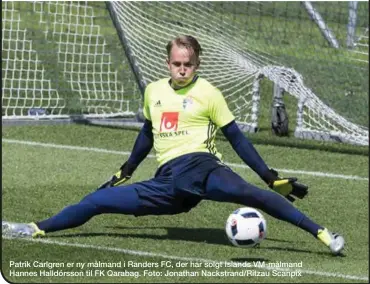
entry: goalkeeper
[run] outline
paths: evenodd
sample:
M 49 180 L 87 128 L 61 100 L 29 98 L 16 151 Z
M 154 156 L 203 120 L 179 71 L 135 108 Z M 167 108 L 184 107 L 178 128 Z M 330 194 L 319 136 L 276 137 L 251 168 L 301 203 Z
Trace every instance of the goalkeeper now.
M 339 254 L 344 246 L 344 238 L 315 223 L 297 209 L 291 202 L 305 197 L 308 191 L 307 186 L 298 183 L 296 178 L 281 178 L 275 170 L 269 169 L 256 150 L 239 129 L 220 91 L 196 73 L 200 63 L 201 46 L 193 36 L 179 36 L 167 44 L 167 61 L 170 77 L 153 82 L 146 87 L 144 98 L 144 110 L 145 122 L 135 142 L 131 155 L 116 174 L 96 191 L 88 195 L 78 203 L 67 207 L 57 214 L 48 219 L 28 224 L 10 223 L 3 222 L 3 232 L 15 235 L 36 237 L 48 233 L 80 226 L 96 215 L 106 213 L 118 213 L 138 216 L 151 215 L 176 214 L 189 211 L 202 200 L 210 200 L 222 202 L 231 202 L 259 209 L 276 218 L 290 223 L 308 232 L 328 246 L 333 254 Z M 216 132 L 219 128 L 243 161 L 262 178 L 272 190 L 261 189 L 245 181 L 222 162 L 221 155 L 216 148 L 215 142 Z M 154 146 L 156 153 L 159 167 L 152 179 L 127 185 L 124 184 L 132 175 Z

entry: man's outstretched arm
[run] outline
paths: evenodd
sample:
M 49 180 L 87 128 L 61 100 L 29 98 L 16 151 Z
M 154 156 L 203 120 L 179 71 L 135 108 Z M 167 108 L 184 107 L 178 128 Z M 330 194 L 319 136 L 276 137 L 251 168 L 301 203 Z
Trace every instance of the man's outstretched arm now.
M 150 152 L 153 146 L 153 142 L 152 123 L 151 121 L 146 119 L 142 128 L 136 139 L 132 152 L 128 160 L 127 159 L 127 163 L 136 169 L 139 164 L 143 161 Z
M 224 135 L 230 143 L 235 151 L 244 162 L 263 179 L 266 174 L 269 170 L 268 166 L 266 164 L 250 141 L 248 140 L 240 130 L 234 120 L 228 124 L 222 127 L 221 129 Z
M 283 195 L 292 202 L 295 200 L 295 197 L 304 198 L 308 191 L 308 187 L 305 185 L 297 183 L 297 178 L 279 178 L 277 171 L 268 168 L 266 164 L 250 141 L 248 140 L 240 130 L 234 120 L 221 128 L 224 135 L 228 140 L 240 158 L 266 182 L 270 188 Z
M 129 158 L 125 163 L 121 166 L 119 171 L 97 189 L 98 190 L 105 188 L 114 186 L 118 186 L 124 183 L 131 178 L 132 174 L 143 160 L 144 160 L 151 150 L 153 145 L 152 122 L 149 120 L 145 120 L 144 124 L 136 139 L 133 149 Z

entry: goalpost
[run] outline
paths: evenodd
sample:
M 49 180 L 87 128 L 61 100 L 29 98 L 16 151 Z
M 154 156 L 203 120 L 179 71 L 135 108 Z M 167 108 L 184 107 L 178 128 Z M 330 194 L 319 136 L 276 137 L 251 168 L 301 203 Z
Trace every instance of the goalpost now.
M 261 83 L 265 77 L 297 100 L 295 136 L 305 138 L 331 140 L 368 146 L 368 129 L 349 121 L 320 99 L 306 82 L 306 77 L 291 67 L 280 63 L 279 57 L 262 50 L 260 45 L 250 37 L 245 37 L 246 24 L 241 22 L 238 14 L 225 13 L 212 2 L 148 2 L 132 1 L 106 2 L 111 18 L 106 11 L 93 8 L 93 2 L 37 2 L 3 2 L 2 61 L 2 118 L 6 120 L 25 118 L 68 118 L 75 114 L 90 118 L 135 117 L 142 106 L 142 92 L 147 84 L 160 78 L 168 76 L 165 64 L 165 44 L 178 34 L 191 34 L 199 40 L 204 51 L 199 73 L 222 91 L 240 127 L 245 131 L 256 132 L 259 126 L 258 121 L 261 104 Z M 262 10 L 264 4 L 252 2 L 245 5 L 262 20 L 264 16 Z M 116 37 L 116 43 L 107 42 L 107 34 Z M 118 48 L 117 32 L 123 45 Z M 111 21 L 98 23 L 103 19 Z

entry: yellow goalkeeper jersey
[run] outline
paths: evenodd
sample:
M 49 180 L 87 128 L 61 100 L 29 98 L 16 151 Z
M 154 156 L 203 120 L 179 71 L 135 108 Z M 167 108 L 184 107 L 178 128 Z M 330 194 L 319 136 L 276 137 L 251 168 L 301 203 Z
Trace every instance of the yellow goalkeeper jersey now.
M 196 152 L 207 152 L 215 155 L 221 159 L 221 155 L 217 150 L 215 144 L 215 138 L 217 129 L 229 123 L 235 119 L 229 108 L 221 92 L 207 81 L 202 78 L 198 78 L 195 82 L 184 88 L 179 90 L 174 90 L 169 83 L 169 78 L 165 78 L 149 84 L 145 90 L 144 101 L 144 116 L 152 122 L 153 129 L 154 145 L 158 162 L 162 165 L 170 160 L 185 154 Z

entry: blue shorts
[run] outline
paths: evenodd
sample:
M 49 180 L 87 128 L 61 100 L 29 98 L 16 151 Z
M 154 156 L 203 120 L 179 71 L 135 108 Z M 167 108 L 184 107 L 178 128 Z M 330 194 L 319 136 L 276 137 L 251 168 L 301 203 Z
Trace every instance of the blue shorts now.
M 141 206 L 140 215 L 145 214 L 173 214 L 186 212 L 198 204 L 206 195 L 205 189 L 207 178 L 211 172 L 220 167 L 225 167 L 218 158 L 211 154 L 205 153 L 191 153 L 172 160 L 160 167 L 157 171 L 154 178 L 148 181 L 137 183 L 135 187 L 141 202 Z
M 128 214 L 137 216 L 150 215 L 176 214 L 189 211 L 198 204 L 201 200 L 205 199 L 224 202 L 231 202 L 243 204 L 248 204 L 253 207 L 251 203 L 256 197 L 255 192 L 261 190 L 256 187 L 246 182 L 239 176 L 212 154 L 204 153 L 190 153 L 177 158 L 170 161 L 159 168 L 152 179 L 124 186 L 109 188 L 94 192 L 87 196 L 84 200 L 92 203 L 100 209 L 101 213 L 117 213 Z

